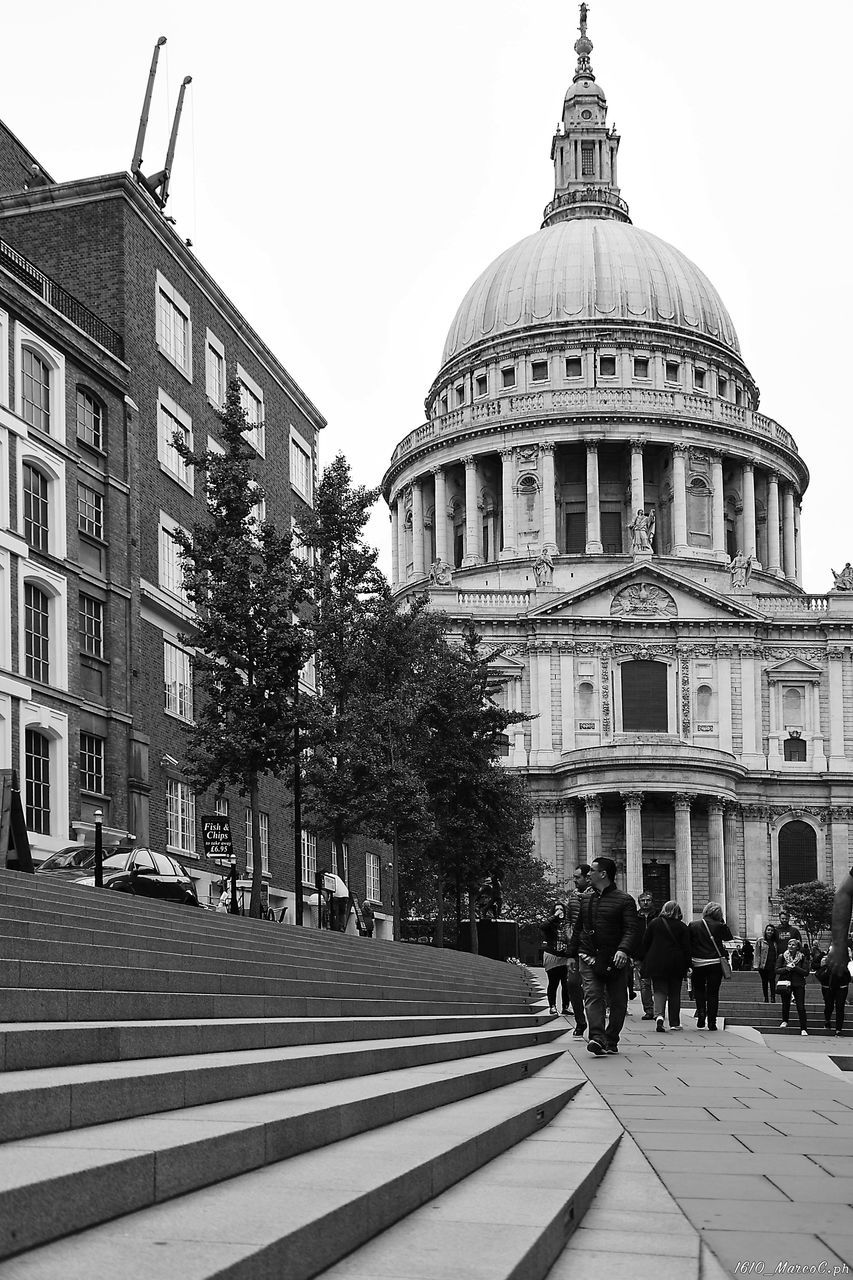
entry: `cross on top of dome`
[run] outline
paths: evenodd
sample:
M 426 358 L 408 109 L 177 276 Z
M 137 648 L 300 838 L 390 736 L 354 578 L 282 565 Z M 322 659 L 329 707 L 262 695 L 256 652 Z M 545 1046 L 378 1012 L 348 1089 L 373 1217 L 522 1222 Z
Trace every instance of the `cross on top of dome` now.
M 587 37 L 587 23 L 588 7 L 586 3 L 580 3 L 580 38 L 575 42 L 574 49 L 578 56 L 578 62 L 574 79 L 586 78 L 594 79 L 594 73 L 591 66 L 590 57 L 593 47 L 592 41 Z

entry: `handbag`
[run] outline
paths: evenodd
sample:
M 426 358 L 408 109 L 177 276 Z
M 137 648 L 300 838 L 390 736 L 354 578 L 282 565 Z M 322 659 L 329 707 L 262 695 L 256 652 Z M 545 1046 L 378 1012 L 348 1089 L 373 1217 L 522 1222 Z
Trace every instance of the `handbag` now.
M 790 979 L 783 978 L 776 981 L 776 991 L 788 992 L 793 988 Z
M 720 958 L 723 978 L 727 980 L 732 979 L 732 968 L 729 960 L 725 952 L 720 950 L 719 946 L 708 925 L 707 920 L 703 919 L 703 923 Z

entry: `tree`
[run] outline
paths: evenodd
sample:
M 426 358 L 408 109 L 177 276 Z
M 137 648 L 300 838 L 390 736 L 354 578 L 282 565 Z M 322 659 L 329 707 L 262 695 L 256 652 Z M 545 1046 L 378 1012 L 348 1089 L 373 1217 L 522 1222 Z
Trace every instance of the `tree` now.
M 537 923 L 549 915 L 554 902 L 566 900 L 573 887 L 569 880 L 557 880 L 550 865 L 541 859 L 531 857 L 524 860 L 506 874 L 503 883 L 503 917 L 514 921 L 520 925 Z
M 781 906 L 788 911 L 791 917 L 802 929 L 806 936 L 809 946 L 813 946 L 819 934 L 830 927 L 835 889 L 818 880 L 787 886 L 779 892 Z
M 223 452 L 190 450 L 178 434 L 174 439 L 175 448 L 203 481 L 208 514 L 187 533 L 178 530 L 172 535 L 181 552 L 184 593 L 197 612 L 189 642 L 195 647 L 194 676 L 199 696 L 187 744 L 187 773 L 199 791 L 232 783 L 249 798 L 254 856 L 249 914 L 260 916 L 262 879 L 258 783 L 265 776 L 282 777 L 290 765 L 294 717 L 292 690 L 308 655 L 307 634 L 295 617 L 306 592 L 298 562 L 291 557 L 291 532 L 280 533 L 273 522 L 258 517 L 263 492 L 253 476 L 256 455 L 244 436 L 249 426 L 241 406 L 239 382 L 228 386 L 225 407 L 219 414 Z

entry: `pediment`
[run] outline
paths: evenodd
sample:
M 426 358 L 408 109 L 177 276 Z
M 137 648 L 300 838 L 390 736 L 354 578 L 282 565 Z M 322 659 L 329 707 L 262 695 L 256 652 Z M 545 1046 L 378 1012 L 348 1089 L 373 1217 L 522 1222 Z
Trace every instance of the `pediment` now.
M 795 680 L 815 682 L 820 680 L 822 673 L 820 667 L 802 659 L 790 658 L 772 665 L 765 670 L 769 681 L 786 681 Z
M 610 618 L 657 621 L 732 618 L 764 621 L 763 615 L 734 598 L 648 562 L 627 566 L 572 591 L 563 593 L 529 610 L 527 616 L 531 618 L 553 619 L 560 616 Z

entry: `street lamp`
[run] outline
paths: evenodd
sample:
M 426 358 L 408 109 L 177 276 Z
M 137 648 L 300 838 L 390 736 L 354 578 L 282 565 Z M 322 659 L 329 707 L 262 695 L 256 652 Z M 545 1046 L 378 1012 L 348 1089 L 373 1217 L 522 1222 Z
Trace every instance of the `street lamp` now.
M 102 810 L 98 809 L 94 812 L 95 834 L 95 860 L 94 875 L 96 887 L 103 887 L 103 857 L 102 834 L 102 826 L 103 814 Z
M 232 849 L 230 861 L 230 903 L 229 912 L 232 914 L 239 914 L 239 910 L 237 898 L 236 854 Z

